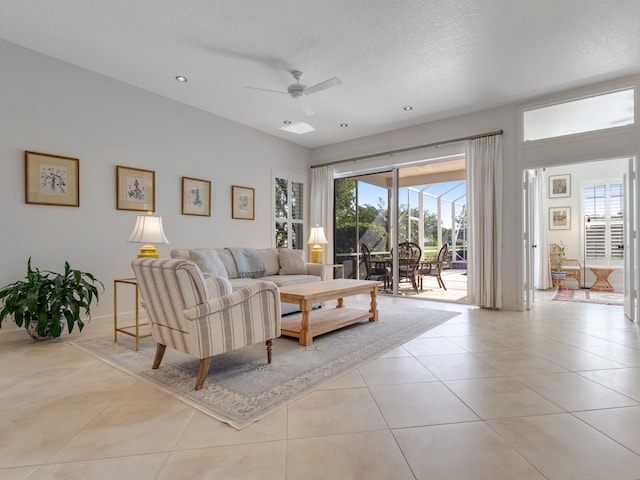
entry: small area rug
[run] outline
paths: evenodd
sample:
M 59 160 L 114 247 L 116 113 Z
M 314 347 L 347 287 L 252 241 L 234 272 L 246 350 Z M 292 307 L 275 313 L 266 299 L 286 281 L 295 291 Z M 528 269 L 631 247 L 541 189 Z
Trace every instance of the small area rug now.
M 618 292 L 606 292 L 592 291 L 588 289 L 576 289 L 562 288 L 555 293 L 553 300 L 569 302 L 587 303 L 624 306 L 624 298 L 622 293 Z
M 151 370 L 156 345 L 151 337 L 141 339 L 139 351 L 135 351 L 134 338 L 122 335 L 115 344 L 112 336 L 74 341 L 73 345 L 120 369 L 129 374 L 147 381 L 207 414 L 236 428 L 241 429 L 298 399 L 320 386 L 399 346 L 455 316 L 457 312 L 442 311 L 425 308 L 417 302 L 410 301 L 410 306 L 391 305 L 379 311 L 379 322 L 363 322 L 315 338 L 311 347 L 299 346 L 297 339 L 282 337 L 274 341 L 272 365 L 267 364 L 265 345 L 259 344 L 214 357 L 207 380 L 200 391 L 194 390 L 198 366 L 198 359 L 168 348 L 159 370 Z

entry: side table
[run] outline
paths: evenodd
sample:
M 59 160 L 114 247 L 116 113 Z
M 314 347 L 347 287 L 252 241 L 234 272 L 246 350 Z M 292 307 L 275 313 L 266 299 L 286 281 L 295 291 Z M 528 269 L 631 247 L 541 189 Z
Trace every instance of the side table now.
M 139 347 L 139 339 L 151 336 L 151 333 L 140 334 L 140 327 L 149 325 L 149 323 L 139 323 L 139 295 L 137 283 L 135 278 L 114 279 L 114 342 L 117 342 L 118 332 L 135 337 L 135 350 L 138 351 Z M 117 300 L 118 286 L 119 284 L 132 285 L 135 287 L 135 324 L 126 326 L 118 326 L 118 305 Z M 129 331 L 133 328 L 133 332 Z
M 609 275 L 613 272 L 613 268 L 603 268 L 589 267 L 596 277 L 595 281 L 590 288 L 591 290 L 596 291 L 604 291 L 609 292 L 614 291 L 613 286 L 609 283 L 608 279 Z

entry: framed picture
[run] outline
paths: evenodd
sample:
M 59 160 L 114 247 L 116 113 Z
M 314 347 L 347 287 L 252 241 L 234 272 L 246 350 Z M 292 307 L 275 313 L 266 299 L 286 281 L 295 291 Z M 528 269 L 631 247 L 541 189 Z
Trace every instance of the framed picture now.
M 237 219 L 254 220 L 255 210 L 255 196 L 254 198 L 255 189 L 248 187 L 236 186 L 232 186 L 232 218 Z
M 66 206 L 79 207 L 79 159 L 25 151 L 25 200 L 27 204 L 36 204 Z
M 549 209 L 549 229 L 552 230 L 571 229 L 570 207 L 553 207 Z
M 211 182 L 206 180 L 197 179 L 186 177 L 182 177 L 182 215 L 211 216 Z
M 553 198 L 570 197 L 571 193 L 570 174 L 562 175 L 549 176 L 549 198 Z
M 117 210 L 123 210 L 142 211 L 151 212 L 155 211 L 155 172 L 153 171 L 133 168 L 121 166 L 117 166 Z

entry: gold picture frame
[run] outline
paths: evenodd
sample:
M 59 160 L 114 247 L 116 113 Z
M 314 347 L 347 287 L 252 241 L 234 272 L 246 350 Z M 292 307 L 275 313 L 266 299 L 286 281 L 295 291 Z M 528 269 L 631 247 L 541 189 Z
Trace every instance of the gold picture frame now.
M 116 182 L 117 186 L 116 190 L 117 199 L 116 206 L 117 210 L 123 210 L 153 212 L 155 211 L 155 171 L 120 166 L 116 166 Z
M 237 186 L 233 185 L 232 188 L 232 219 L 254 220 L 255 216 L 255 189 L 250 187 Z
M 207 180 L 198 179 L 187 177 L 182 177 L 182 215 L 211 216 L 211 182 Z
M 34 204 L 79 207 L 79 159 L 35 152 L 25 151 L 25 203 Z
M 571 207 L 550 207 L 549 210 L 549 230 L 566 230 L 571 229 Z

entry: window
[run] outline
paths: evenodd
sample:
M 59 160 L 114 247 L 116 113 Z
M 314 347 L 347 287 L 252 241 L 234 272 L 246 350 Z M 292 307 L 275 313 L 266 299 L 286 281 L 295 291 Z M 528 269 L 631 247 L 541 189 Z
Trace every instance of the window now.
M 592 185 L 584 187 L 585 239 L 585 258 L 594 264 L 603 265 L 619 264 L 624 260 L 623 219 L 623 185 L 619 183 L 607 183 L 598 185 Z
M 274 245 L 278 248 L 304 249 L 305 234 L 304 229 L 304 198 L 305 182 L 303 178 L 280 172 L 273 175 L 274 194 Z
M 523 113 L 523 123 L 524 141 L 538 140 L 606 129 L 634 124 L 634 89 L 628 89 L 560 103 L 529 110 Z

